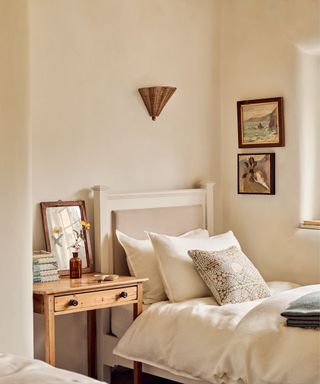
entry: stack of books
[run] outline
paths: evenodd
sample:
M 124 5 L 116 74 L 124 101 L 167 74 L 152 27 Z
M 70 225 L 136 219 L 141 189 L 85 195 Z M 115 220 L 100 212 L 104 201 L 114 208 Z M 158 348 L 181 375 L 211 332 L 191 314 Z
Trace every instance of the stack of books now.
M 33 282 L 49 282 L 59 280 L 58 264 L 56 258 L 52 253 L 44 251 L 33 251 Z
M 320 230 L 320 220 L 305 220 L 301 225 L 302 228 L 315 229 Z

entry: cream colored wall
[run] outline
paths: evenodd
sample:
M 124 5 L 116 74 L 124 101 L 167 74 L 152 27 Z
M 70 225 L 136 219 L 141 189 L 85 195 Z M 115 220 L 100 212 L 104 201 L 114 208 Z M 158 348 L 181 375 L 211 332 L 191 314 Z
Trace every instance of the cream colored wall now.
M 32 293 L 31 262 L 32 244 L 31 212 L 30 143 L 28 108 L 28 44 L 27 3 L 23 0 L 0 0 L 0 49 L 1 53 L 0 68 L 0 130 L 1 134 L 0 147 L 0 240 L 1 247 L 0 290 L 1 313 L 0 320 L 0 351 L 32 357 L 33 353 L 32 312 Z
M 217 185 L 217 231 L 232 228 L 248 253 L 267 279 L 281 279 L 307 283 L 315 282 L 319 275 L 319 232 L 298 230 L 297 225 L 304 214 L 306 197 L 300 188 L 305 172 L 304 160 L 306 153 L 317 140 L 304 144 L 307 112 L 314 97 L 301 91 L 306 79 L 302 69 L 311 66 L 316 78 L 318 58 L 310 50 L 318 36 L 318 0 L 226 0 L 220 1 L 200 0 L 30 0 L 31 30 L 31 109 L 32 113 L 34 248 L 44 247 L 38 203 L 46 200 L 86 198 L 89 217 L 92 222 L 92 205 L 88 188 L 96 183 L 107 184 L 115 191 L 131 191 L 187 187 L 201 179 L 215 181 Z M 237 148 L 236 100 L 283 95 L 285 101 L 286 147 L 271 150 L 276 152 L 276 196 L 249 196 L 237 195 L 236 153 L 248 152 Z M 85 334 L 85 316 L 58 318 L 58 365 L 85 372 L 85 339 L 77 336 Z M 178 88 L 157 121 L 151 122 L 136 88 L 156 84 L 172 85 Z M 36 356 L 41 356 L 43 343 L 42 320 L 39 315 L 35 323 L 35 342 Z M 317 139 L 316 128 L 307 125 Z M 222 184 L 223 188 L 223 206 L 220 197 Z M 310 103 L 304 103 L 306 97 Z
M 127 191 L 187 187 L 200 180 L 212 179 L 217 180 L 219 172 L 219 124 L 218 22 L 217 1 L 204 0 L 200 2 L 193 0 L 129 0 L 69 0 L 31 0 L 32 122 L 33 141 L 34 205 L 44 199 L 86 197 L 88 187 L 98 183 L 106 184 L 116 191 Z M 156 122 L 152 122 L 138 93 L 138 87 L 160 84 L 177 86 L 177 90 Z M 38 213 L 35 218 L 35 242 L 41 244 L 42 240 L 41 225 Z
M 319 89 L 313 84 L 319 84 L 320 9 L 318 0 L 268 0 L 264 1 L 250 0 L 228 0 L 222 2 L 221 35 L 221 155 L 223 190 L 223 207 L 224 229 L 232 228 L 243 245 L 246 252 L 259 268 L 267 279 L 284 279 L 304 284 L 319 282 L 320 242 L 320 232 L 297 229 L 300 220 L 309 216 L 319 214 L 319 170 L 318 166 L 320 149 L 319 134 L 319 96 Z M 276 196 L 237 195 L 237 153 L 250 153 L 250 150 L 239 150 L 237 143 L 236 101 L 276 96 L 284 96 L 286 144 L 285 148 L 253 149 L 252 152 L 276 152 Z M 310 188 L 304 188 L 307 182 Z
M 134 191 L 189 187 L 201 180 L 213 180 L 219 184 L 219 2 L 210 0 L 49 0 L 31 0 L 31 94 L 33 161 L 34 248 L 44 247 L 38 203 L 42 201 L 86 198 L 89 216 L 92 221 L 92 203 L 88 196 L 88 188 L 96 184 L 106 184 L 114 191 Z M 85 372 L 85 352 L 83 339 L 76 336 L 86 334 L 84 316 L 71 316 L 67 319 L 58 318 L 58 365 Z M 149 117 L 138 92 L 138 87 L 167 84 L 178 88 L 155 123 Z M 35 324 L 35 342 L 36 356 L 41 356 L 43 342 L 42 319 L 39 315 Z M 218 217 L 222 205 L 217 204 Z

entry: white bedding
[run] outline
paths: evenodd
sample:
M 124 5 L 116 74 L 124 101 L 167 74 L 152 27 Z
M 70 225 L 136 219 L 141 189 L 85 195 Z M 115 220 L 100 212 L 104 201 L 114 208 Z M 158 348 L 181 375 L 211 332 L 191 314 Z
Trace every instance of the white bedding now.
M 320 284 L 287 290 L 276 294 L 269 298 L 246 303 L 217 306 L 213 298 L 200 298 L 172 304 L 164 302 L 151 305 L 142 315 L 137 318 L 119 342 L 113 353 L 123 357 L 144 362 L 182 376 L 205 381 L 216 384 L 315 384 L 320 382 L 320 332 L 315 330 L 285 327 L 285 319 L 279 315 L 290 302 L 307 293 L 320 290 Z
M 64 384 L 69 383 L 92 384 L 97 384 L 101 382 L 79 374 L 53 367 L 41 361 L 29 359 L 9 354 L 0 354 L 0 384 Z
M 111 308 L 111 333 L 119 338 L 121 338 L 132 323 L 133 321 L 133 308 L 131 304 L 126 306 L 120 306 Z M 268 282 L 267 284 L 272 294 L 296 287 L 298 285 L 293 283 L 287 282 L 281 282 L 275 281 L 273 282 Z M 148 305 L 143 305 L 143 312 L 148 308 Z

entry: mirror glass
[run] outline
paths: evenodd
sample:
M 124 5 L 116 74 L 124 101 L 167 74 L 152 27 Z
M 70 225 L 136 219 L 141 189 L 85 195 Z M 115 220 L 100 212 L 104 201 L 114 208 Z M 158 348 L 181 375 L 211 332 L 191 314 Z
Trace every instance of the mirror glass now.
M 85 201 L 59 201 L 57 202 L 44 202 L 40 203 L 44 229 L 46 250 L 52 252 L 57 259 L 59 271 L 62 275 L 69 273 L 69 261 L 72 256 L 72 252 L 77 252 L 82 261 L 82 269 L 83 273 L 93 272 L 93 264 L 88 224 L 85 228 L 82 224 L 87 223 L 85 205 Z

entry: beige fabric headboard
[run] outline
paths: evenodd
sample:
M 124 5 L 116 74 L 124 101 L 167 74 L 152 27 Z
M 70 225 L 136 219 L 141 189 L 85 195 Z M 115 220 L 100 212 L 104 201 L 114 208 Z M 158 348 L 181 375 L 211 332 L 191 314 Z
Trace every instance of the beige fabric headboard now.
M 144 231 L 147 230 L 152 232 L 163 233 L 170 235 L 179 235 L 190 230 L 198 228 L 204 228 L 206 223 L 203 213 L 203 207 L 200 205 L 193 205 L 195 206 L 170 207 L 143 209 L 137 209 L 117 211 L 112 211 L 113 263 L 113 272 L 117 274 L 124 275 L 129 274 L 125 253 L 116 236 L 115 231 L 117 229 L 137 239 L 145 239 L 147 237 Z
M 137 239 L 146 239 L 145 230 L 172 235 L 177 235 L 195 228 L 207 228 L 210 234 L 213 234 L 213 183 L 206 183 L 203 188 L 153 192 L 122 194 L 110 194 L 105 186 L 93 186 L 94 196 L 94 216 L 95 238 L 95 270 L 98 272 L 124 274 L 128 274 L 124 251 L 115 237 L 115 228 Z

